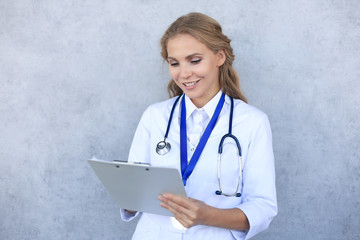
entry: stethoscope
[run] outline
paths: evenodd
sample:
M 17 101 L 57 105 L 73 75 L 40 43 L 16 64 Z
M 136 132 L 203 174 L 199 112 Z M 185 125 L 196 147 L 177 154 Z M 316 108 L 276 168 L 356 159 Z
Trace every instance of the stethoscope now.
M 219 190 L 214 191 L 216 195 L 223 195 L 229 197 L 233 196 L 238 197 L 242 196 L 240 192 L 238 192 L 240 186 L 240 182 L 242 177 L 242 156 L 241 147 L 239 142 L 237 138 L 232 133 L 232 125 L 233 115 L 234 101 L 232 97 L 230 97 L 231 103 L 230 113 L 229 120 L 229 126 L 228 133 L 223 136 L 219 144 L 218 153 L 217 176 L 218 178 Z M 234 193 L 223 193 L 221 185 L 221 157 L 223 150 L 223 143 L 226 138 L 232 138 L 236 144 L 238 151 L 238 163 L 239 171 L 237 185 L 236 189 Z M 156 147 L 156 152 L 160 155 L 164 155 L 170 151 L 171 147 L 170 143 L 166 141 L 169 131 L 174 111 L 177 104 L 179 100 L 183 95 L 178 96 L 173 105 L 171 111 L 169 118 L 166 132 L 163 140 L 158 143 Z

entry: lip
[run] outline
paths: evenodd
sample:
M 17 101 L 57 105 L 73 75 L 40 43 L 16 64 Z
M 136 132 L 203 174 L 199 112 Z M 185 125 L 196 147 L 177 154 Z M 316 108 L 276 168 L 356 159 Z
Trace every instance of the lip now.
M 184 87 L 188 90 L 190 90 L 196 87 L 200 80 L 201 79 L 194 81 L 190 82 L 182 83 Z M 190 84 L 190 83 L 194 83 L 196 84 L 189 86 L 184 85 L 186 84 Z

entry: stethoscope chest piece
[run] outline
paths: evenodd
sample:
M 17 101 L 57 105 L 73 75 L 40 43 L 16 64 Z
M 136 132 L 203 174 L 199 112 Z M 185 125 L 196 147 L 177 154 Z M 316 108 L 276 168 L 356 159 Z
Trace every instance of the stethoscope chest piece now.
M 164 140 L 159 142 L 156 146 L 156 150 L 157 154 L 162 155 L 164 155 L 170 151 L 171 147 L 170 143 L 166 141 L 169 131 L 172 118 L 175 108 L 178 102 L 182 95 L 178 96 L 173 105 L 168 122 L 167 129 L 164 138 Z
M 160 155 L 164 155 L 170 151 L 171 147 L 170 143 L 165 141 L 164 139 L 164 141 L 160 141 L 157 145 L 156 148 L 156 152 Z
M 238 140 L 232 133 L 232 123 L 234 104 L 233 98 L 230 97 L 231 103 L 229 121 L 229 129 L 228 133 L 223 136 L 221 140 L 219 145 L 218 156 L 218 178 L 219 190 L 216 190 L 215 193 L 217 195 L 221 195 L 229 197 L 241 197 L 241 193 L 239 191 L 240 186 L 242 178 L 242 159 L 241 148 L 240 144 Z M 235 192 L 231 193 L 224 193 L 221 186 L 221 156 L 223 149 L 223 144 L 224 140 L 229 137 L 235 141 L 238 151 L 238 162 L 239 174 L 236 188 Z M 164 140 L 159 142 L 156 146 L 156 153 L 160 155 L 165 155 L 170 151 L 171 147 L 170 143 L 166 141 L 169 131 L 174 110 L 177 103 L 182 95 L 180 95 L 175 101 L 171 110 L 170 116 L 168 120 L 168 124 L 164 138 Z M 224 92 L 221 98 L 215 111 L 214 115 L 216 115 L 217 110 L 218 112 L 216 118 L 218 117 L 224 102 Z M 184 120 L 185 124 L 185 128 L 183 128 L 180 125 L 180 130 L 185 129 L 185 134 L 184 139 L 186 139 L 186 121 Z M 186 170 L 183 174 L 183 182 L 184 180 L 184 174 L 186 177 L 184 184 L 186 184 L 186 180 L 188 176 Z M 184 115 L 186 115 L 185 101 L 183 98 L 184 110 L 185 108 Z M 184 154 L 186 157 L 184 158 L 186 163 L 187 158 L 186 154 Z M 207 136 L 209 136 L 212 130 L 210 130 Z M 218 111 L 218 108 L 220 106 L 220 102 L 222 102 L 221 106 Z M 186 152 L 181 149 L 181 153 Z M 181 163 L 183 158 L 181 154 Z M 180 137 L 180 142 L 183 137 Z M 190 173 L 191 175 L 192 169 Z M 185 148 L 186 150 L 186 143 Z M 198 151 L 201 152 L 202 150 Z

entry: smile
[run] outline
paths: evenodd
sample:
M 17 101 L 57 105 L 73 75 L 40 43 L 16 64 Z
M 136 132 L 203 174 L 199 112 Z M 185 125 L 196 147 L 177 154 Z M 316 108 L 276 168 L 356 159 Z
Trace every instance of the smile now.
M 198 81 L 187 83 L 183 83 L 186 87 L 190 87 L 193 86 L 201 80 L 196 80 Z

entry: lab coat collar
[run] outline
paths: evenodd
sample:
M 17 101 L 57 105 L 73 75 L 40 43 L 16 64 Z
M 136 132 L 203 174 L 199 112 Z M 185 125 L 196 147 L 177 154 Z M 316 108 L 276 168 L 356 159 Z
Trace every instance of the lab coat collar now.
M 203 109 L 210 119 L 211 119 L 213 114 L 214 114 L 216 107 L 221 97 L 222 91 L 220 90 L 205 106 L 201 108 L 197 108 L 193 103 L 189 97 L 185 95 L 186 111 L 186 120 L 190 117 L 193 112 L 198 109 L 199 110 Z

